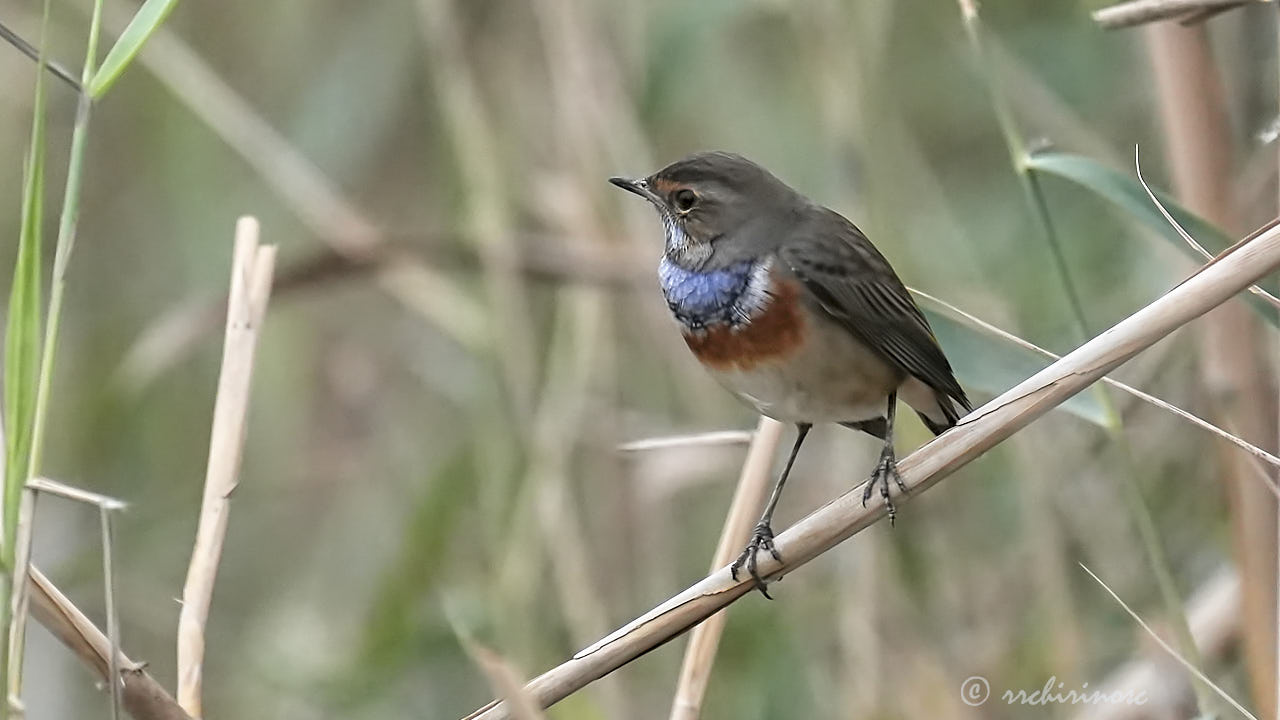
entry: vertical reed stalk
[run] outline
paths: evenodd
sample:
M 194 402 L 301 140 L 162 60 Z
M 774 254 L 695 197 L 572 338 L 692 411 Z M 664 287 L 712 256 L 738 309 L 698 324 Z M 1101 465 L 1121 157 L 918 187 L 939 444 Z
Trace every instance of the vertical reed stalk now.
M 1028 203 L 1036 217 L 1043 237 L 1053 259 L 1054 268 L 1067 297 L 1079 338 L 1083 340 L 1089 337 L 1089 325 L 1083 304 L 1066 261 L 1039 178 L 1026 165 L 1027 152 L 1025 143 L 1004 97 L 996 71 L 987 55 L 983 38 L 984 29 L 972 0 L 958 0 L 967 34 L 985 79 L 991 101 L 1014 168 Z M 1132 450 L 1119 415 L 1104 388 L 1100 384 L 1093 390 L 1111 418 L 1107 427 L 1116 454 L 1121 461 L 1122 493 L 1132 515 L 1169 618 L 1174 628 L 1180 650 L 1189 661 L 1199 667 L 1199 658 L 1167 557 L 1137 479 Z M 1197 680 L 1194 684 L 1199 708 L 1204 709 L 1210 696 L 1209 690 Z
M 1146 28 L 1149 54 L 1155 76 L 1161 121 L 1167 139 L 1166 148 L 1177 194 L 1187 207 L 1230 231 L 1235 229 L 1230 194 L 1232 143 L 1223 87 L 1204 26 L 1182 27 L 1168 22 Z M 1277 536 L 1276 504 L 1266 489 L 1253 478 L 1254 469 L 1223 443 L 1216 445 L 1230 512 L 1234 554 L 1241 573 L 1244 653 L 1256 705 L 1264 717 L 1275 717 L 1275 668 L 1277 548 L 1272 539 Z M 1267 428 L 1276 411 L 1268 409 L 1270 383 L 1260 347 L 1261 329 L 1252 312 L 1241 303 L 1229 303 L 1209 313 L 1200 335 L 1203 377 L 1216 423 L 1265 449 L 1276 434 Z
M 750 539 L 754 524 L 768 494 L 774 457 L 784 428 L 783 424 L 762 416 L 748 451 L 711 565 L 711 571 L 728 564 Z M 685 652 L 669 720 L 696 720 L 700 717 L 703 701 L 727 617 L 727 611 L 720 611 L 693 629 Z

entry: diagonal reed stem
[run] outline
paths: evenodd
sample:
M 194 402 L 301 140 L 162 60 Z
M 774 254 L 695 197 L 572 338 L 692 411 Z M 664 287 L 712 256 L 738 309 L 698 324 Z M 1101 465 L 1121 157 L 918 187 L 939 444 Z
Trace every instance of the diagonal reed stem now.
M 1124 362 L 1200 315 L 1223 303 L 1265 275 L 1280 269 L 1280 227 L 1273 225 L 1248 242 L 1236 246 L 1160 298 L 967 416 L 954 428 L 901 461 L 900 472 L 910 494 L 900 500 L 907 502 L 1094 382 Z M 723 567 L 567 661 L 530 682 L 526 690 L 546 707 L 674 638 L 753 590 L 752 580 L 733 581 L 727 567 Z M 855 488 L 798 522 L 775 539 L 784 562 L 763 557 L 759 571 L 766 578 L 794 570 L 880 520 L 886 514 L 882 500 L 874 499 L 869 506 L 862 506 L 860 488 Z M 494 720 L 511 717 L 502 703 L 492 702 L 468 716 L 468 720 Z

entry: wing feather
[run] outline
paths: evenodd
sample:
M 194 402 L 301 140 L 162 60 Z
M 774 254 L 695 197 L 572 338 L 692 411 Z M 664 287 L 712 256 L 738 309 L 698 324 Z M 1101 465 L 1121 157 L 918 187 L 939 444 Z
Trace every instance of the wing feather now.
M 780 259 L 814 296 L 823 310 L 841 326 L 901 371 L 917 378 L 942 395 L 953 399 L 968 411 L 970 405 L 927 321 L 889 264 L 857 227 L 835 212 L 826 210 L 819 222 L 795 235 L 793 240 L 779 250 Z

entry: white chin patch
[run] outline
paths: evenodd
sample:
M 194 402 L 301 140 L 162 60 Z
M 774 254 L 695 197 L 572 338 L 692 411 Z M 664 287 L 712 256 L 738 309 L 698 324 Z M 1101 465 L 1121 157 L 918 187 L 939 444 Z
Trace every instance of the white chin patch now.
M 690 268 L 696 268 L 709 259 L 712 249 L 710 244 L 694 242 L 674 218 L 663 217 L 666 234 L 666 241 L 667 255 L 672 258 L 678 260 L 681 265 Z

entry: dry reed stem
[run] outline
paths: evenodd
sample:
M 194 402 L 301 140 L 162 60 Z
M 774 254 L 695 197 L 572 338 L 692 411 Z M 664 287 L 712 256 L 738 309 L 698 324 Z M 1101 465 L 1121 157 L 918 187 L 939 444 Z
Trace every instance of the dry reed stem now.
M 771 471 L 784 424 L 761 416 L 742 468 L 739 479 L 711 565 L 712 572 L 733 560 L 750 538 L 756 521 L 770 489 Z M 670 720 L 696 720 L 700 715 L 703 700 L 727 616 L 726 612 L 718 612 L 694 628 L 685 653 L 670 715 Z
M 111 682 L 110 666 L 111 644 L 109 639 L 34 566 L 30 566 L 27 574 L 32 617 L 47 629 L 76 655 L 104 682 Z M 145 671 L 145 665 L 131 660 L 122 652 L 116 651 L 116 665 L 120 672 L 118 680 L 124 709 L 136 720 L 192 720 L 164 688 Z
M 901 475 L 912 495 L 898 498 L 902 504 L 980 455 L 1127 360 L 1196 317 L 1221 304 L 1263 276 L 1280 268 L 1280 228 L 1275 226 L 1207 266 L 1157 300 L 1048 367 L 962 419 L 955 428 L 899 462 Z M 541 704 L 548 706 L 691 628 L 754 589 L 749 577 L 734 582 L 725 566 L 569 660 L 532 681 L 526 688 Z M 761 558 L 760 573 L 767 578 L 792 571 L 884 517 L 883 501 L 875 497 L 867 508 L 860 503 L 861 490 L 855 488 L 795 524 L 775 539 L 784 562 Z M 467 716 L 487 720 L 509 717 L 507 709 L 496 701 Z
M 1116 29 L 1165 20 L 1178 19 L 1185 21 L 1201 21 L 1217 13 L 1254 2 L 1269 2 L 1273 0 L 1133 0 L 1097 10 L 1092 13 L 1092 19 L 1105 29 Z
M 204 654 L 204 634 L 228 521 L 230 497 L 237 484 L 245 434 L 254 356 L 271 288 L 276 247 L 259 245 L 259 227 L 256 219 L 246 216 L 237 222 L 223 357 L 215 404 L 204 493 L 195 542 L 184 589 L 178 631 L 178 701 L 191 716 L 201 717 L 202 666 Z

